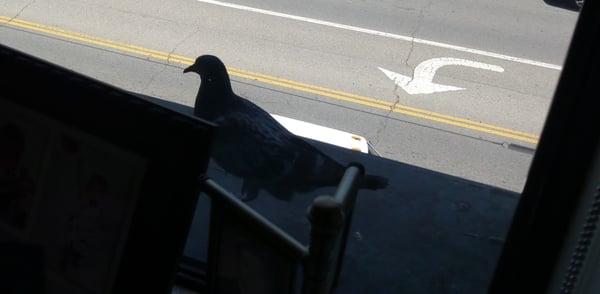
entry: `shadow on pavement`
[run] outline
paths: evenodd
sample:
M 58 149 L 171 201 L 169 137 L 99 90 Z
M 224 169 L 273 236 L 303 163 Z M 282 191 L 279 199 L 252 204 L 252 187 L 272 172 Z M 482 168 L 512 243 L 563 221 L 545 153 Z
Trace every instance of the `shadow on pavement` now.
M 579 11 L 582 9 L 576 4 L 576 0 L 544 0 L 545 3 L 551 6 L 553 6 L 573 11 Z
M 389 186 L 384 190 L 375 192 L 366 190 L 359 190 L 338 293 L 480 293 L 485 292 L 493 274 L 519 195 L 509 191 L 410 165 L 317 142 L 311 142 L 323 152 L 342 163 L 357 161 L 362 163 L 368 173 L 389 177 Z M 264 194 L 247 204 L 304 244 L 308 244 L 309 228 L 306 211 L 314 198 L 320 195 L 332 195 L 333 188 L 323 188 L 308 194 L 298 195 L 289 201 L 282 201 Z M 185 251 L 186 256 L 198 260 L 206 260 L 210 199 L 201 194 L 197 207 L 194 220 Z M 214 164 L 209 165 L 209 176 L 238 196 L 242 181 L 226 173 Z M 192 107 L 171 102 L 152 97 L 135 94 L 147 100 L 188 115 L 192 115 Z

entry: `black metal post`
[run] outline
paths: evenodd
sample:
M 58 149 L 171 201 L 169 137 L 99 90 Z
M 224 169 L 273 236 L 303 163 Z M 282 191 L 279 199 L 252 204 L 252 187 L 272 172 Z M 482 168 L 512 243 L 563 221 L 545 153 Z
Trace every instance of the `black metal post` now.
M 309 257 L 306 262 L 304 269 L 304 277 L 303 294 L 329 294 L 333 286 L 337 268 L 339 252 L 340 248 L 339 244 L 344 226 L 344 216 L 342 203 L 329 196 L 319 196 L 314 201 L 308 213 L 311 224 L 311 237 L 309 249 Z
M 357 196 L 357 191 L 360 179 L 364 173 L 364 169 L 362 165 L 352 164 L 346 171 L 339 185 L 334 197 L 338 201 L 342 203 L 342 207 L 345 218 L 344 219 L 344 226 L 342 229 L 342 233 L 338 253 L 337 262 L 333 284 L 333 290 L 338 286 L 344 259 L 347 243 L 347 241 L 351 226 L 354 208 Z

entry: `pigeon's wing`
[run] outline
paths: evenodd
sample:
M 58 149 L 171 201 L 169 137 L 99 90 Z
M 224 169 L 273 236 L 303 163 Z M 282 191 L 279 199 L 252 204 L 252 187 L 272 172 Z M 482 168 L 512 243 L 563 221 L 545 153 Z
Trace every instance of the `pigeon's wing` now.
M 269 129 L 273 132 L 284 134 L 288 137 L 293 137 L 291 133 L 267 112 L 255 104 L 248 100 L 242 97 L 237 96 L 235 107 L 232 107 L 232 109 L 239 112 L 249 114 L 255 122 L 264 124 L 269 125 Z
M 271 132 L 279 134 L 278 138 L 280 145 L 285 145 L 287 150 L 292 152 L 295 164 L 294 165 L 295 170 L 285 174 L 294 177 L 302 177 L 313 183 L 322 182 L 331 183 L 332 179 L 338 180 L 345 170 L 343 166 L 333 159 L 322 152 L 314 146 L 306 141 L 290 132 L 269 114 L 253 103 L 245 99 L 240 97 L 237 104 L 237 109 L 251 115 L 256 122 L 262 122 L 269 125 Z
M 290 172 L 298 157 L 298 151 L 293 143 L 293 137 L 266 113 L 267 117 L 259 112 L 247 111 L 247 109 L 233 109 L 228 113 L 218 118 L 214 122 L 219 126 L 218 128 L 213 157 L 224 169 L 236 175 L 244 178 L 265 179 L 275 180 Z

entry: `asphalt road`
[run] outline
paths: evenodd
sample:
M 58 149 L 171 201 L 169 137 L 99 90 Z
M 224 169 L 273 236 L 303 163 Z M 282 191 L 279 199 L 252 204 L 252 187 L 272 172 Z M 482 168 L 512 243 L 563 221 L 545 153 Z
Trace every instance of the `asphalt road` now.
M 440 0 L 421 1 L 417 0 L 325 0 L 308 0 L 302 1 L 280 0 L 233 0 L 227 2 L 248 6 L 319 19 L 403 35 L 414 35 L 420 38 L 485 50 L 557 64 L 562 63 L 574 25 L 576 13 L 549 6 L 542 0 L 528 1 L 508 0 L 504 1 Z
M 192 57 L 208 53 L 218 55 L 231 67 L 274 77 L 263 82 L 256 76 L 233 75 L 235 91 L 256 102 L 270 112 L 362 135 L 371 140 L 378 151 L 388 158 L 516 191 L 522 190 L 532 153 L 557 81 L 577 14 L 540 3 L 447 1 L 432 1 L 425 4 L 417 1 L 313 1 L 298 3 L 290 1 L 237 1 L 240 6 L 202 1 L 85 1 L 41 0 L 0 2 L 0 17 L 5 17 L 0 32 L 0 42 L 25 51 L 129 90 L 192 106 L 199 80 L 196 76 L 182 74 L 183 63 L 174 56 Z M 412 94 L 386 76 L 381 68 L 412 78 L 415 70 L 422 75 L 435 74 L 431 82 L 465 89 L 427 94 Z M 12 18 L 88 35 L 78 38 L 51 28 L 37 28 L 13 21 L 5 24 Z M 374 107 L 368 100 L 350 99 L 350 94 L 376 99 L 388 107 Z M 432 89 L 430 84 L 412 83 L 416 92 Z M 96 38 L 134 45 L 138 47 L 113 46 Z M 151 54 L 139 47 L 164 52 L 165 59 Z M 305 85 L 312 85 L 343 92 L 320 91 Z M 438 61 L 464 64 L 435 67 Z M 276 79 L 290 80 L 301 84 L 283 84 Z M 417 66 L 428 60 L 431 66 Z

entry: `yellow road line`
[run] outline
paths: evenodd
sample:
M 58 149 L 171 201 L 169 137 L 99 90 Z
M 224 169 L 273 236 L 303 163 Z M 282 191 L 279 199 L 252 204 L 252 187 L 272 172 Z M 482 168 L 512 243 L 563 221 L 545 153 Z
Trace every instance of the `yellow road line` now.
M 537 144 L 539 137 L 535 135 L 466 119 L 451 116 L 371 98 L 348 93 L 271 76 L 228 67 L 228 72 L 233 76 L 253 80 L 280 87 L 310 93 L 329 98 L 394 112 L 435 122 L 482 132 L 533 144 Z M 193 58 L 163 52 L 86 35 L 32 22 L 0 16 L 0 24 L 6 25 L 59 37 L 65 39 L 116 50 L 172 63 L 176 63 L 188 66 L 194 62 Z

